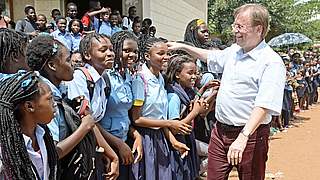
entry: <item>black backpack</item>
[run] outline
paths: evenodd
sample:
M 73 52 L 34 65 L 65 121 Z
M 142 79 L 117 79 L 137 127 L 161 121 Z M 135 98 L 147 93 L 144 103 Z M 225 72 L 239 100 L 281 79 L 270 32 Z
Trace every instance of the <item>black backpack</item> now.
M 92 77 L 89 72 L 87 68 L 83 67 L 79 67 L 75 69 L 77 69 L 79 70 L 86 76 L 87 86 L 88 92 L 89 90 L 90 101 L 92 100 L 95 84 Z M 106 88 L 104 90 L 106 98 L 108 99 L 109 95 L 110 97 L 111 89 L 111 85 L 109 77 L 107 73 L 105 72 L 101 75 L 104 80 L 106 84 Z
M 92 180 L 97 179 L 97 173 L 99 170 L 97 164 L 102 161 L 101 157 L 97 157 L 100 155 L 96 151 L 96 141 L 93 130 L 86 135 L 74 149 L 63 158 L 59 160 L 59 174 L 57 179 L 80 180 Z M 61 108 L 64 116 L 68 131 L 67 136 L 68 136 L 77 130 L 81 123 L 81 120 L 79 116 L 69 104 L 70 103 L 62 99 L 54 98 L 60 110 Z

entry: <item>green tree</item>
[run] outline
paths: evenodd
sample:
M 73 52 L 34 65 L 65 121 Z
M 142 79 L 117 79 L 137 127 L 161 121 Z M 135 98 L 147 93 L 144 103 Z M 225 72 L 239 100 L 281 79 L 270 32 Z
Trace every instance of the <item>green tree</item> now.
M 234 21 L 233 14 L 234 9 L 244 4 L 249 3 L 259 3 L 267 7 L 269 11 L 271 18 L 270 26 L 270 30 L 266 39 L 268 40 L 275 36 L 282 34 L 286 32 L 298 32 L 306 35 L 315 41 L 320 39 L 320 20 L 315 18 L 316 16 L 320 14 L 320 0 L 312 0 L 303 3 L 299 3 L 294 0 L 208 0 L 208 26 L 213 35 L 221 38 L 224 42 L 228 42 L 232 41 L 231 25 Z

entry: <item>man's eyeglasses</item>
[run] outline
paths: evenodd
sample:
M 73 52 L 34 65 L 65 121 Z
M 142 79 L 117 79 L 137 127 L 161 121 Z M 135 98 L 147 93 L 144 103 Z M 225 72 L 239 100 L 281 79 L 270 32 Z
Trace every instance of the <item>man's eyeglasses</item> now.
M 238 24 L 234 24 L 234 22 L 231 26 L 233 30 L 235 30 L 241 32 L 248 32 L 248 27 L 253 27 L 251 26 L 247 26 Z

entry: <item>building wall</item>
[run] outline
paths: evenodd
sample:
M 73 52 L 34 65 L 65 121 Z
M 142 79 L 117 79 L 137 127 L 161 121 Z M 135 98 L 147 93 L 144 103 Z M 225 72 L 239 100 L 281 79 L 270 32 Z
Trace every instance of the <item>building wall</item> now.
M 35 7 L 37 14 L 45 14 L 49 23 L 51 19 L 51 10 L 55 8 L 60 9 L 60 10 L 63 16 L 64 15 L 64 11 L 63 13 L 64 7 L 64 1 L 62 0 L 13 0 L 13 6 L 14 20 L 16 21 L 25 17 L 24 8 L 27 5 L 31 5 Z
M 24 9 L 26 5 L 30 5 L 34 6 L 34 0 L 13 0 L 13 11 L 14 19 L 15 23 L 16 21 L 25 17 Z
M 207 0 L 160 0 L 162 1 L 156 0 L 143 0 L 142 4 L 143 8 L 143 18 L 149 17 L 153 20 L 153 24 L 157 27 L 157 36 L 161 36 L 170 40 L 182 40 L 183 38 L 184 32 L 187 25 L 192 19 L 199 18 L 203 19 L 207 22 Z
M 62 0 L 34 0 L 35 2 L 35 6 L 37 14 L 42 14 L 46 15 L 48 23 L 49 22 L 51 21 L 51 10 L 54 9 L 58 9 L 60 10 L 62 15 L 64 15 L 64 1 Z
M 201 18 L 207 21 L 207 0 L 123 0 L 123 14 L 127 16 L 128 8 L 134 4 L 137 8 L 137 14 L 143 18 L 151 18 L 153 22 L 157 29 L 157 36 L 161 36 L 170 40 L 182 40 L 186 26 L 193 19 L 197 18 Z M 24 17 L 24 9 L 25 5 L 33 5 L 36 9 L 37 14 L 46 14 L 49 23 L 51 19 L 51 9 L 57 8 L 61 10 L 63 15 L 65 14 L 64 9 L 64 0 L 13 0 L 13 7 L 14 19 L 15 21 Z

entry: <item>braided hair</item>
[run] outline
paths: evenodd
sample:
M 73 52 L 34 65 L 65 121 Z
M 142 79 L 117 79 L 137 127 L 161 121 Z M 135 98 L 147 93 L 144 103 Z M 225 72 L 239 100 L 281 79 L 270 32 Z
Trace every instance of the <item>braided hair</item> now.
M 142 38 L 140 43 L 139 44 L 139 48 L 141 52 L 141 56 L 140 58 L 145 62 L 146 62 L 145 55 L 145 54 L 149 53 L 149 52 L 152 46 L 153 47 L 155 44 L 160 43 L 166 43 L 167 41 L 166 39 L 153 37 L 147 36 L 141 36 L 145 38 Z
M 88 60 L 84 57 L 88 54 L 92 47 L 92 43 L 95 38 L 98 42 L 100 42 L 99 38 L 106 39 L 107 39 L 111 41 L 109 36 L 108 36 L 104 34 L 99 34 L 95 32 L 94 32 L 92 33 L 91 33 L 87 35 L 80 41 L 79 50 L 81 54 L 82 58 L 85 61 L 83 62 L 88 62 Z
M 122 53 L 124 41 L 128 39 L 137 42 L 138 45 L 138 40 L 137 38 L 132 32 L 128 31 L 119 31 L 112 35 L 111 39 L 112 45 L 113 43 L 113 48 L 115 52 L 115 64 L 114 64 L 117 69 L 121 69 L 125 66 L 124 65 L 122 61 Z M 138 56 L 139 58 L 139 53 Z
M 24 56 L 25 48 L 28 41 L 28 38 L 22 33 L 6 28 L 0 28 L 0 72 L 9 73 L 11 73 L 9 69 L 8 69 L 10 61 L 14 60 L 22 55 Z
M 39 71 L 42 76 L 46 78 L 48 78 L 48 73 L 44 70 L 46 65 L 50 60 L 57 59 L 61 56 L 61 51 L 62 47 L 65 47 L 62 43 L 54 39 L 52 36 L 45 35 L 43 36 L 39 36 L 35 38 L 28 44 L 26 53 L 27 59 L 27 63 L 28 65 L 32 70 Z
M 197 33 L 199 27 L 199 23 L 201 23 L 202 25 L 203 20 L 199 19 L 195 19 L 191 21 L 190 21 L 187 26 L 185 32 L 184 37 L 184 41 L 186 41 L 192 43 L 195 47 L 202 48 L 206 49 L 207 48 L 206 45 L 205 45 L 199 41 Z
M 174 83 L 172 82 L 177 81 L 176 76 L 178 74 L 182 71 L 184 67 L 184 63 L 190 63 L 190 62 L 194 63 L 194 59 L 187 55 L 177 55 L 179 56 L 174 56 L 170 58 L 170 62 L 167 69 L 166 76 L 166 82 L 169 83 Z
M 36 179 L 35 173 L 37 172 L 33 167 L 32 162 L 29 157 L 22 133 L 20 121 L 21 121 L 20 108 L 19 108 L 25 101 L 37 99 L 41 92 L 39 85 L 39 83 L 43 83 L 35 73 L 31 72 L 25 73 L 20 72 L 7 78 L 0 82 L 0 134 L 1 154 L 4 172 L 3 173 L 6 179 L 26 179 L 31 180 Z M 50 171 L 49 177 L 51 180 L 56 179 L 56 168 L 58 157 L 53 140 L 47 127 L 43 126 L 45 132 L 44 139 L 48 155 L 48 160 Z
M 61 54 L 62 44 L 55 40 L 50 36 L 40 36 L 33 39 L 31 43 L 29 44 L 27 52 L 27 60 L 29 65 L 32 70 L 38 70 L 42 76 L 46 77 L 52 82 L 50 78 L 47 76 L 48 72 L 43 67 L 47 64 L 48 60 L 50 60 Z M 96 141 L 93 132 L 89 132 L 77 145 L 75 149 L 81 153 L 83 157 L 82 169 L 82 173 L 83 177 L 88 177 L 93 165 L 91 164 L 92 159 L 90 158 L 94 157 Z M 57 103 L 59 108 L 63 108 L 63 114 L 66 123 L 69 128 L 69 134 L 71 134 L 77 130 L 81 123 L 81 119 L 76 113 L 66 102 L 61 99 L 58 100 L 56 96 L 55 100 Z M 68 161 L 70 159 L 66 158 L 62 162 Z M 55 48 L 55 43 L 60 44 Z M 53 60 L 59 60 L 57 58 Z M 53 49 L 58 48 L 55 50 Z

